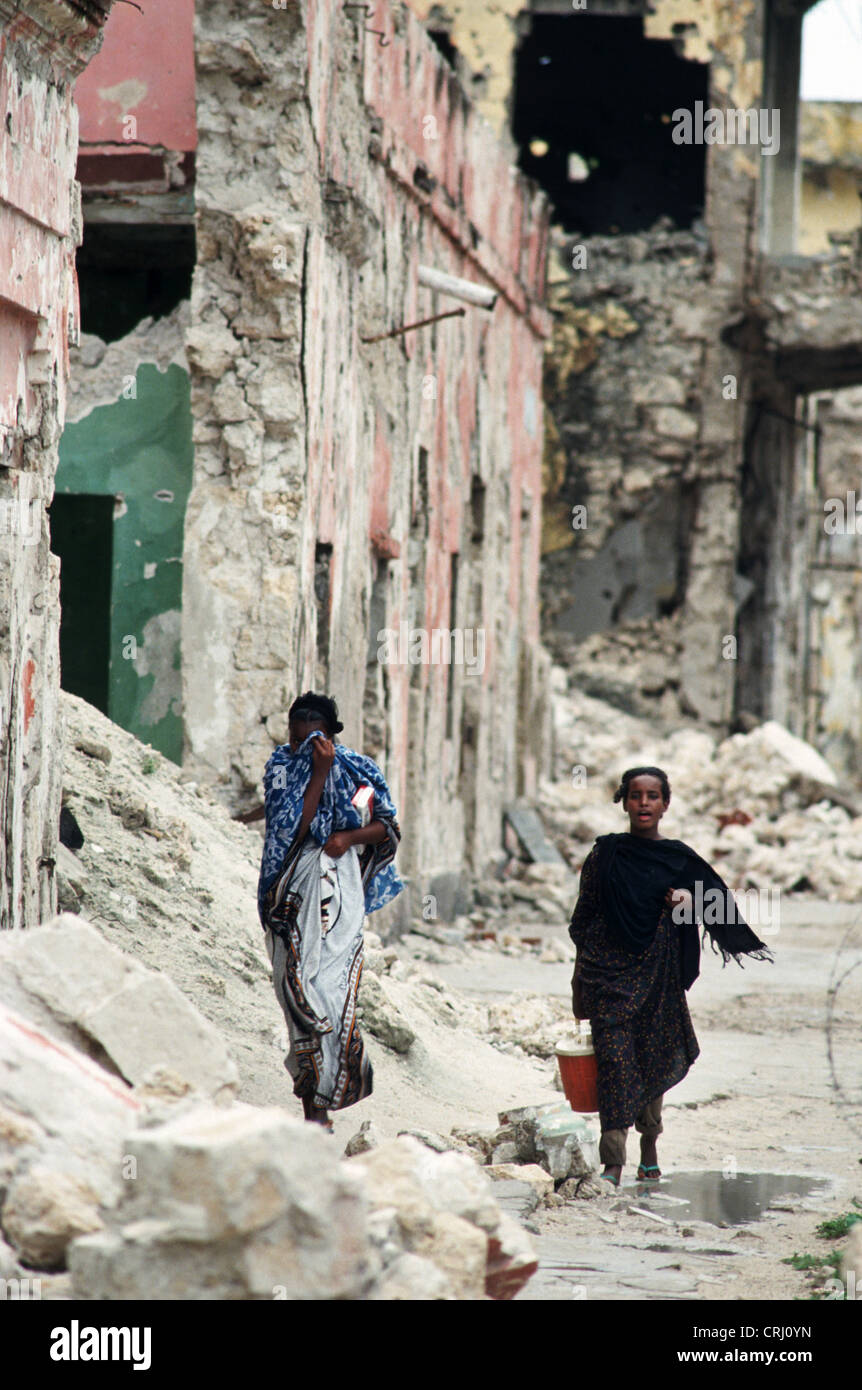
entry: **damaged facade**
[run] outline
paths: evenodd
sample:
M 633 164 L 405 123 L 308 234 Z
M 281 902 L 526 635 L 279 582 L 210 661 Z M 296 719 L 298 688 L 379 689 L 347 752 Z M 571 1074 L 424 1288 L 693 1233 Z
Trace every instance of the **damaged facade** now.
M 549 279 L 554 328 L 546 366 L 546 437 L 542 591 L 545 641 L 572 666 L 577 684 L 622 706 L 670 720 L 691 717 L 719 730 L 773 717 L 814 743 L 846 773 L 853 772 L 862 732 L 858 694 L 860 556 L 855 535 L 827 533 L 825 506 L 858 480 L 857 397 L 844 392 L 862 381 L 857 103 L 799 102 L 800 44 L 807 2 L 726 4 L 719 0 L 591 0 L 583 6 L 550 0 L 488 8 L 478 0 L 421 8 L 490 121 L 517 139 L 521 166 L 543 183 L 554 203 Z M 722 140 L 676 144 L 677 112 L 721 112 Z M 752 113 L 759 141 L 730 137 L 729 112 Z
M 405 5 L 378 6 L 373 26 L 334 0 L 248 8 L 230 0 L 194 7 L 188 4 L 117 8 L 98 61 L 79 84 L 84 237 L 78 261 L 83 329 L 53 511 L 55 546 L 63 559 L 63 682 L 215 788 L 235 813 L 256 806 L 266 757 L 287 735 L 287 708 L 309 686 L 328 690 L 338 700 L 347 742 L 377 759 L 387 772 L 404 832 L 399 865 L 411 887 L 399 911 L 445 917 L 467 905 L 467 876 L 500 857 L 504 806 L 533 790 L 550 757 L 549 663 L 538 632 L 543 349 L 551 323 L 544 307 L 548 201 L 513 165 L 511 151 L 479 116 L 423 26 Z M 483 286 L 497 300 L 491 311 L 422 285 L 426 269 Z
M 79 189 L 75 181 L 77 119 L 73 98 L 74 80 L 98 47 L 111 0 L 0 0 L 0 102 L 4 120 L 0 166 L 0 559 L 0 819 L 0 926 L 36 922 L 52 912 L 54 855 L 60 806 L 61 766 L 58 751 L 58 561 L 51 553 L 46 505 L 50 502 L 65 404 L 69 344 L 79 332 L 74 259 L 81 232 Z

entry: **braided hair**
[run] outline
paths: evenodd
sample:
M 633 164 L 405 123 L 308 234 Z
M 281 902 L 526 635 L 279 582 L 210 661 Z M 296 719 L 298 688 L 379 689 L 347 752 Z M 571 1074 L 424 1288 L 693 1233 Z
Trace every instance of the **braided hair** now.
M 671 789 L 667 775 L 662 769 L 652 766 L 641 766 L 626 770 L 623 774 L 620 785 L 615 792 L 613 798 L 614 803 L 622 801 L 624 804 L 627 797 L 631 781 L 640 776 L 648 775 L 654 777 L 660 781 L 663 799 L 665 806 L 669 804 L 671 797 Z

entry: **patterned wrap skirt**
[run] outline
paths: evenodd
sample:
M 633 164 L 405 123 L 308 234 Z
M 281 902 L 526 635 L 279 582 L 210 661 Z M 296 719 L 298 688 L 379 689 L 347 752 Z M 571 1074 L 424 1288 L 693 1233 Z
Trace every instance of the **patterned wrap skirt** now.
M 629 1128 L 647 1104 L 683 1079 L 699 1052 L 681 979 L 678 932 L 669 910 L 663 910 L 652 945 L 641 955 L 635 955 L 618 944 L 600 911 L 593 914 L 578 944 L 578 959 L 584 1010 L 590 1019 L 597 1067 L 597 1088 L 601 1130 Z
M 354 845 L 338 858 L 331 858 L 314 840 L 307 840 L 268 894 L 266 913 L 266 945 L 273 969 L 273 982 L 287 1025 L 290 1044 L 284 1064 L 294 1080 L 294 1094 L 310 1098 L 318 1108 L 342 1109 L 368 1096 L 372 1092 L 373 1072 L 356 1020 L 358 991 L 362 971 L 365 904 L 359 855 Z

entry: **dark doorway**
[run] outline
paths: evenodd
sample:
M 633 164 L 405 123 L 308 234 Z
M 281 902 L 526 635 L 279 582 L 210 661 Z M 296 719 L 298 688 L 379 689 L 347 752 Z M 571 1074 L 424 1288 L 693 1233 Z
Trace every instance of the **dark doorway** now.
M 672 41 L 646 39 L 641 17 L 597 16 L 579 12 L 570 16 L 536 15 L 515 56 L 513 135 L 520 148 L 519 166 L 545 189 L 554 204 L 555 217 L 568 232 L 583 234 L 630 233 L 650 228 L 662 216 L 669 216 L 679 228 L 687 227 L 702 214 L 705 195 L 705 146 L 674 144 L 672 114 L 677 107 L 692 110 L 695 100 L 708 101 L 708 66 L 678 57 Z
M 84 699 L 107 715 L 109 685 L 113 515 L 115 499 L 110 495 L 74 495 L 56 494 L 50 509 L 51 549 L 61 560 L 60 594 L 61 610 L 60 643 L 61 685 L 63 689 Z

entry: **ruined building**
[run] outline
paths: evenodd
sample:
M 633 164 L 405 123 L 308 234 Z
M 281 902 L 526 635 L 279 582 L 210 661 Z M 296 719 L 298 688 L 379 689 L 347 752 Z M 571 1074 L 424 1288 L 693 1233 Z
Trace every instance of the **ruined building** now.
M 347 741 L 382 762 L 405 830 L 399 860 L 412 889 L 400 910 L 446 916 L 466 902 L 466 876 L 499 856 L 504 807 L 532 790 L 549 757 L 548 659 L 538 634 L 543 350 L 551 322 L 544 307 L 548 200 L 513 165 L 511 150 L 478 115 L 435 42 L 407 6 L 380 2 L 373 15 L 337 0 L 287 0 L 250 7 L 239 0 L 151 0 L 144 8 L 116 5 L 100 53 L 78 83 L 83 240 L 78 257 L 82 334 L 74 358 L 51 517 L 53 548 L 62 561 L 62 681 L 219 792 L 235 812 L 257 804 L 264 761 L 287 734 L 286 709 L 303 688 L 325 688 L 338 699 Z M 443 275 L 470 282 L 483 306 L 430 287 Z M 34 921 L 39 912 L 14 889 L 9 916 Z M 43 806 L 46 843 L 57 821 L 54 791 Z M 56 621 L 56 594 L 45 593 L 49 621 Z
M 69 345 L 79 333 L 74 257 L 81 233 L 80 202 L 75 176 L 77 121 L 73 98 L 74 81 L 98 47 L 111 0 L 0 0 L 0 107 L 3 113 L 0 168 L 0 828 L 0 925 L 37 921 L 50 914 L 54 901 L 53 858 L 59 812 L 61 766 L 57 742 L 58 662 L 58 561 L 51 553 L 46 505 L 50 500 L 64 410 Z
M 855 774 L 862 739 L 860 541 L 848 526 L 832 533 L 825 522 L 860 482 L 859 407 L 862 359 L 858 104 L 799 106 L 800 47 L 807 0 L 507 0 L 492 9 L 478 0 L 419 6 L 438 42 L 487 118 L 517 143 L 520 166 L 543 185 L 553 205 L 549 303 L 555 320 L 545 379 L 546 431 L 542 584 L 545 640 L 570 663 L 576 683 L 624 706 L 668 720 L 690 717 L 719 730 L 771 716 L 812 741 L 846 774 Z

